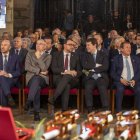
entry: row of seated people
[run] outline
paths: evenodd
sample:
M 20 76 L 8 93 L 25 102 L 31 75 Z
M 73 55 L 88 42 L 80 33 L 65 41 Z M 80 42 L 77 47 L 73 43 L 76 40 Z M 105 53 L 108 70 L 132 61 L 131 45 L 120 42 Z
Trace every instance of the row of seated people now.
M 44 52 L 46 45 L 44 40 L 38 40 L 36 46 L 36 51 L 32 51 L 27 54 L 25 61 L 26 79 L 26 83 L 29 88 L 29 92 L 27 101 L 25 106 L 25 110 L 29 109 L 32 102 L 34 106 L 34 120 L 40 120 L 39 112 L 40 108 L 40 90 L 45 87 L 49 85 L 49 80 L 48 71 L 51 64 L 51 70 L 53 74 L 53 82 L 55 87 L 55 91 L 53 96 L 48 99 L 48 103 L 54 106 L 57 99 L 61 94 L 62 111 L 66 111 L 68 108 L 69 96 L 69 92 L 71 88 L 78 87 L 80 82 L 80 78 L 83 74 L 85 94 L 85 102 L 88 113 L 93 111 L 93 99 L 92 92 L 95 87 L 97 87 L 99 91 L 101 99 L 103 109 L 108 110 L 110 106 L 110 102 L 108 97 L 106 94 L 108 89 L 109 83 L 108 73 L 109 63 L 107 55 L 101 51 L 97 51 L 97 40 L 94 38 L 89 38 L 86 42 L 86 46 L 87 52 L 82 54 L 79 62 L 79 56 L 73 52 L 73 48 L 75 44 L 75 42 L 72 38 L 68 38 L 65 42 L 63 51 L 57 52 L 52 56 Z M 120 45 L 121 50 L 121 54 L 116 56 L 113 60 L 111 68 L 111 76 L 117 89 L 116 98 L 116 113 L 122 110 L 121 106 L 123 97 L 123 92 L 126 86 L 134 89 L 135 93 L 136 101 L 136 108 L 140 111 L 140 85 L 139 87 L 140 79 L 140 71 L 139 58 L 135 56 L 130 56 L 131 50 L 131 46 L 129 42 L 125 42 Z M 18 78 L 21 74 L 21 66 L 19 62 L 19 57 L 10 50 L 10 42 L 7 40 L 3 40 L 1 44 L 0 69 L 0 85 L 1 89 L 0 93 L 1 97 L 0 102 L 2 106 L 7 106 L 8 102 L 12 105 L 13 101 L 10 90 L 18 81 Z

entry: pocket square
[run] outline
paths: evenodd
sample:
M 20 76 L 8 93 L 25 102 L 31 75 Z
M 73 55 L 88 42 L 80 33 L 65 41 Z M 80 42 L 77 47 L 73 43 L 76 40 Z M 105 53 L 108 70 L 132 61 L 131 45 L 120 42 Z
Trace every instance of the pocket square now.
M 92 76 L 93 79 L 97 80 L 99 77 L 97 76 L 99 75 L 94 73 Z

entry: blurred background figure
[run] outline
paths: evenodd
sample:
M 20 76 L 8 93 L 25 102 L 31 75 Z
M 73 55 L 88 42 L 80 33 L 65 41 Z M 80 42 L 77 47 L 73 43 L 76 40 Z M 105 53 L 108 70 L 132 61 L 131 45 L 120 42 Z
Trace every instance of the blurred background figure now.
M 72 13 L 68 10 L 65 10 L 64 13 L 65 14 L 63 26 L 64 30 L 66 30 L 67 34 L 68 37 L 70 34 L 71 34 L 74 27 L 74 21 Z
M 134 26 L 131 15 L 129 13 L 124 20 L 123 23 L 123 30 L 126 31 L 134 28 Z
M 29 38 L 22 38 L 22 48 L 24 48 L 28 50 L 28 51 L 32 50 L 30 49 L 31 41 Z

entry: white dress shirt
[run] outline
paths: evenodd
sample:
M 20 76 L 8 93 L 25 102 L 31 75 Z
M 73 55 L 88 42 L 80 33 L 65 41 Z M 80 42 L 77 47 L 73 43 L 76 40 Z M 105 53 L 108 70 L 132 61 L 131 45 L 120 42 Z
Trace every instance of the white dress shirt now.
M 126 61 L 126 56 L 123 56 L 123 69 L 121 77 L 124 79 L 127 79 L 127 74 Z M 131 60 L 131 57 L 129 56 L 127 57 L 128 61 L 128 62 L 130 66 L 131 76 L 131 80 L 134 76 L 134 72 L 133 67 Z
M 17 49 L 15 49 L 15 55 L 17 52 L 18 49 L 18 55 L 19 55 L 21 48 Z

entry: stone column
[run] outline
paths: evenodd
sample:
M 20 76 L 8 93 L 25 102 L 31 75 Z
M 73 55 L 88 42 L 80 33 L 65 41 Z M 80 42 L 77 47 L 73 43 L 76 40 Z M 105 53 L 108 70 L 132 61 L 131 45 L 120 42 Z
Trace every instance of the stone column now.
M 118 8 L 119 0 L 114 0 L 114 11 L 118 11 Z
M 14 29 L 15 34 L 18 30 L 22 30 L 26 28 L 32 28 L 33 30 L 34 20 L 34 1 L 36 0 L 14 0 L 14 16 L 15 14 L 14 19 L 14 28 L 15 30 Z
M 65 9 L 70 9 L 71 8 L 70 1 L 71 0 L 63 0 L 65 4 Z

